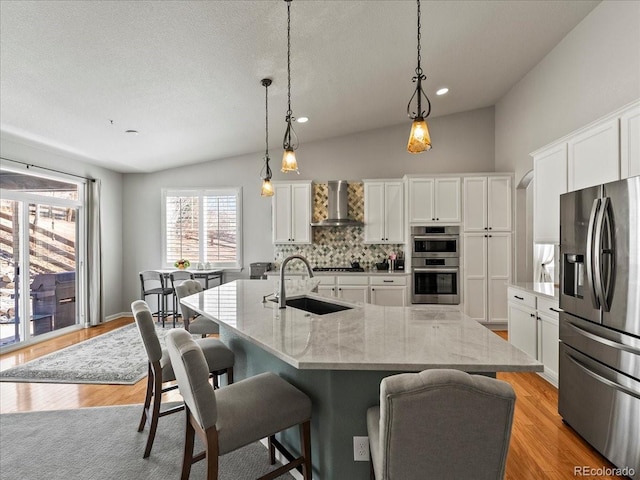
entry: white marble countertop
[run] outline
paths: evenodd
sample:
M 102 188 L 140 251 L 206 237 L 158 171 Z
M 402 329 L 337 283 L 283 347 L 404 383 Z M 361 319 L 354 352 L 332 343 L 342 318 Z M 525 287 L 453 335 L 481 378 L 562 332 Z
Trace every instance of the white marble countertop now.
M 403 276 L 410 275 L 410 271 L 396 270 L 389 272 L 385 270 L 381 271 L 377 270 L 366 270 L 362 272 L 344 271 L 313 271 L 314 276 L 373 276 L 394 275 Z M 292 270 L 294 271 L 287 271 L 286 276 L 306 276 L 309 274 L 305 271 Z M 279 270 L 273 270 L 265 272 L 265 274 L 270 277 L 276 277 L 280 275 Z
M 343 302 L 337 299 L 329 299 L 331 303 L 350 305 L 352 309 L 325 315 L 315 315 L 290 307 L 281 310 L 276 303 L 269 301 L 263 302 L 263 297 L 273 293 L 273 283 L 259 280 L 237 280 L 182 299 L 185 305 L 225 327 L 298 369 L 419 371 L 431 368 L 454 368 L 470 372 L 522 371 L 542 371 L 543 365 L 451 306 L 385 307 L 369 304 Z M 317 285 L 317 280 L 311 279 L 287 285 L 289 299 Z M 328 301 L 326 297 L 308 294 L 318 299 Z
M 551 282 L 514 282 L 509 285 L 539 296 L 544 296 L 552 299 L 559 300 L 559 288 Z

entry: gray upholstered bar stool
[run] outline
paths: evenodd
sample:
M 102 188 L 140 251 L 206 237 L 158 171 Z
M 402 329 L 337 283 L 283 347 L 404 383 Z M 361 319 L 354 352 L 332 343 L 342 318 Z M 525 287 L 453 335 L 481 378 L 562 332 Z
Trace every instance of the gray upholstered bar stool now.
M 203 337 L 209 334 L 215 334 L 219 333 L 219 327 L 217 323 L 205 317 L 199 315 L 194 311 L 185 305 L 181 304 L 180 301 L 183 298 L 203 291 L 202 285 L 196 280 L 185 280 L 183 283 L 175 287 L 178 304 L 180 305 L 184 327 L 188 331 L 193 334 L 201 334 Z
M 187 418 L 182 474 L 182 480 L 188 480 L 192 463 L 204 458 L 207 462 L 207 480 L 218 479 L 218 457 L 268 436 L 271 465 L 275 463 L 275 447 L 291 461 L 259 479 L 273 479 L 294 468 L 301 466 L 304 480 L 311 479 L 311 457 L 310 434 L 311 402 L 308 396 L 275 374 L 265 373 L 245 379 L 215 391 L 208 382 L 206 361 L 202 351 L 189 333 L 181 329 L 174 329 L 167 334 L 167 345 L 181 394 L 184 399 Z M 294 458 L 275 438 L 275 434 L 296 425 L 299 427 L 301 455 Z M 194 437 L 196 432 L 205 447 L 205 451 L 193 457 Z
M 183 405 L 160 411 L 162 393 L 178 388 L 175 384 L 163 388 L 163 383 L 176 380 L 175 375 L 166 349 L 162 348 L 157 334 L 151 311 L 146 302 L 139 300 L 131 303 L 131 308 L 148 357 L 148 376 L 147 387 L 141 420 L 137 431 L 142 431 L 147 423 L 149 423 L 149 434 L 143 458 L 149 457 L 152 448 L 159 418 L 184 409 Z M 227 384 L 233 383 L 234 353 L 219 340 L 211 338 L 197 339 L 197 346 L 203 351 L 206 363 L 207 377 L 212 376 L 215 388 L 218 386 L 218 376 L 226 373 Z
M 184 270 L 175 270 L 169 274 L 170 283 L 172 288 L 174 320 L 176 316 L 180 314 L 180 310 L 178 306 L 179 301 L 177 297 L 176 291 L 176 287 L 180 285 L 187 280 L 194 280 L 194 273 Z M 174 322 L 174 328 L 175 326 L 175 320 Z
M 446 369 L 436 369 L 415 373 L 393 375 L 383 379 L 380 388 L 380 405 L 367 410 L 367 428 L 369 436 L 372 468 L 371 477 L 378 480 L 396 479 L 411 480 L 442 479 L 502 479 L 504 475 L 512 425 L 516 397 L 512 387 L 508 383 L 480 375 L 470 375 L 462 371 Z

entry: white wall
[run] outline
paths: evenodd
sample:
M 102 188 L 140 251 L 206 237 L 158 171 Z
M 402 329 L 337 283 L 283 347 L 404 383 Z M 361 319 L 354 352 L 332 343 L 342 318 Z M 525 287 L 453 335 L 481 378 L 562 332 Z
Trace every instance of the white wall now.
M 599 5 L 558 44 L 555 48 L 495 105 L 495 138 L 496 170 L 516 172 L 516 185 L 533 166 L 529 153 L 635 100 L 640 98 L 640 1 L 616 1 L 606 0 Z
M 71 174 L 99 179 L 102 183 L 103 257 L 103 270 L 105 313 L 107 317 L 121 312 L 123 304 L 122 299 L 122 258 L 123 254 L 122 231 L 122 203 L 123 181 L 122 174 L 118 173 L 86 163 L 83 159 L 75 155 L 19 138 L 3 131 L 0 137 L 0 156 L 11 160 L 15 160 L 57 170 Z
M 405 153 L 411 123 L 321 141 L 304 143 L 303 128 L 299 128 L 301 145 L 297 153 L 301 175 L 284 174 L 279 171 L 282 149 L 277 147 L 281 141 L 280 135 L 271 134 L 274 180 L 312 179 L 318 181 L 333 179 L 357 180 L 364 178 L 399 178 L 408 173 L 488 172 L 494 170 L 494 108 L 486 108 L 432 119 L 429 124 L 434 147 L 431 151 L 418 155 Z M 249 264 L 258 261 L 272 261 L 273 247 L 271 240 L 271 200 L 259 196 L 262 151 L 253 154 L 148 174 L 126 174 L 124 178 L 123 203 L 124 259 L 123 282 L 123 311 L 128 310 L 130 302 L 139 297 L 138 271 L 161 266 L 161 189 L 168 187 L 214 187 L 241 186 L 243 190 L 244 271 L 241 276 L 248 277 Z
M 640 98 L 640 1 L 607 1 L 602 2 L 579 24 L 534 68 L 503 97 L 495 105 L 495 150 L 497 171 L 514 171 L 517 185 L 534 166 L 529 153 L 635 100 Z M 516 279 L 531 281 L 533 274 L 528 257 L 531 246 L 526 240 L 528 236 L 522 227 L 528 225 L 525 216 L 531 214 L 532 202 L 525 194 L 516 196 L 521 200 L 516 206 L 517 225 L 516 238 Z

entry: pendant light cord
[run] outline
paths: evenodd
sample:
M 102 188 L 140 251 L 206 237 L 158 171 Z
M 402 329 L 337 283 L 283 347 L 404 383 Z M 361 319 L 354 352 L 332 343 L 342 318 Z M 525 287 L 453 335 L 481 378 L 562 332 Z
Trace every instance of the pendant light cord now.
M 290 12 L 291 0 L 287 0 L 287 14 L 288 18 L 287 23 L 287 60 L 288 82 L 288 104 L 287 117 L 291 117 L 292 113 L 291 106 L 291 91 L 290 54 L 291 49 L 290 34 L 290 27 L 291 23 Z
M 418 76 L 422 76 L 421 61 L 421 17 L 420 0 L 417 0 L 417 64 L 416 73 Z
M 268 162 L 269 157 L 268 146 L 269 133 L 268 132 L 268 83 L 264 82 L 265 88 L 265 158 Z

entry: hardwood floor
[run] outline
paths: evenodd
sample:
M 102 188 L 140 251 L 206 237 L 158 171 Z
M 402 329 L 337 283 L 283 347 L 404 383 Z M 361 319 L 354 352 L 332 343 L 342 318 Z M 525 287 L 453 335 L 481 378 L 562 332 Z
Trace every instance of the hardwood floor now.
M 563 423 L 557 411 L 558 390 L 535 373 L 499 373 L 498 378 L 510 383 L 516 392 L 517 400 L 506 474 L 506 480 L 533 480 L 546 479 L 561 480 L 577 477 L 595 479 L 605 479 L 622 478 L 613 476 L 583 476 L 574 474 L 574 467 L 589 467 L 594 469 L 613 468 L 611 464 L 577 435 L 572 429 Z M 103 385 L 24 383 L 0 382 L 0 413 L 69 409 L 84 407 L 143 403 L 146 378 L 134 385 Z M 109 322 L 104 325 L 71 333 L 54 339 L 0 356 L 0 370 L 22 363 L 73 344 L 101 334 L 132 322 L 126 318 Z M 180 395 L 176 391 L 166 394 L 164 400 L 180 400 Z M 501 337 L 506 338 L 506 332 L 497 332 Z

